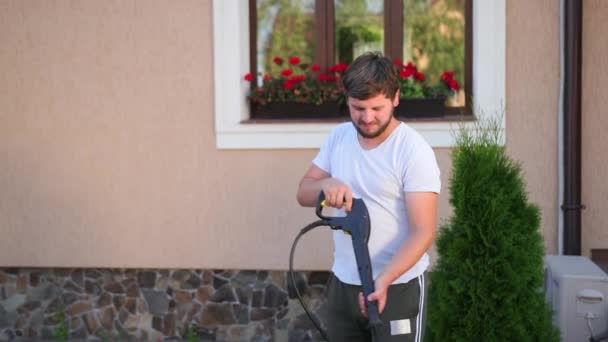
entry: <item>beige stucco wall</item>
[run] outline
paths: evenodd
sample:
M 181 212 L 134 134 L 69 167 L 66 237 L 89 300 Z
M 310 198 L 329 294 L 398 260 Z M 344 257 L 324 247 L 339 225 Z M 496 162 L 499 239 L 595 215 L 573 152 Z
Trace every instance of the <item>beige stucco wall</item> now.
M 314 150 L 218 151 L 215 147 L 213 112 L 211 1 L 12 1 L 0 1 L 0 71 L 0 189 L 0 266 L 162 267 L 239 268 L 286 269 L 289 246 L 300 227 L 315 219 L 312 209 L 298 208 L 294 198 L 297 182 L 315 154 Z M 327 268 L 331 253 L 330 232 L 318 231 L 303 239 L 297 258 L 298 265 L 305 268 Z M 441 212 L 445 213 L 448 207 L 446 200 L 442 200 Z M 448 156 L 443 152 L 442 165 L 447 165 Z
M 583 45 L 582 97 L 582 201 L 586 208 L 582 213 L 582 250 L 585 255 L 589 255 L 590 249 L 608 249 L 608 216 L 605 211 L 608 206 L 608 183 L 606 179 L 608 172 L 608 154 L 606 153 L 608 124 L 607 112 L 608 106 L 608 87 L 606 83 L 608 76 L 608 66 L 605 61 L 608 54 L 608 46 L 606 36 L 608 29 L 608 24 L 605 19 L 608 15 L 608 2 L 601 0 L 585 0 L 583 4 Z
M 536 1 L 516 0 L 508 0 L 507 4 L 506 81 L 506 101 L 507 147 L 510 155 L 521 163 L 529 193 L 529 198 L 541 208 L 542 227 L 547 253 L 557 253 L 557 198 L 558 176 L 557 161 L 558 137 L 559 65 L 559 1 L 549 0 Z
M 0 176 L 0 266 L 158 267 L 286 269 L 289 247 L 299 228 L 314 219 L 312 210 L 298 207 L 294 198 L 298 180 L 316 152 L 312 150 L 252 150 L 220 151 L 215 148 L 213 112 L 211 1 L 32 1 L 8 0 L 0 2 Z M 548 252 L 556 250 L 557 143 L 558 1 L 511 0 L 507 2 L 507 137 L 509 152 L 523 164 L 531 199 L 540 205 Z M 298 267 L 313 269 L 328 267 L 331 251 L 329 231 L 313 232 L 302 240 L 297 257 Z M 437 149 L 444 185 L 439 206 L 440 221 L 449 217 L 448 190 L 450 150 Z

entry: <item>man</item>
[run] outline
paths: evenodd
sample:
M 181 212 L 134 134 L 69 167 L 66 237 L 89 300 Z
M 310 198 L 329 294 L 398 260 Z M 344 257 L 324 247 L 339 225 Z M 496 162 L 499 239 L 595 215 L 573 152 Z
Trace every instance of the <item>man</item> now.
M 440 174 L 433 151 L 416 131 L 394 118 L 393 112 L 399 101 L 399 80 L 397 71 L 392 61 L 378 53 L 367 53 L 360 56 L 350 65 L 342 79 L 352 122 L 339 125 L 332 131 L 300 182 L 297 195 L 298 202 L 304 206 L 314 206 L 320 192 L 324 192 L 327 206 L 351 211 L 353 197 L 363 199 L 370 213 L 371 235 L 368 243 L 376 291 L 369 296 L 368 300 L 377 301 L 383 326 L 375 335 L 377 341 L 421 341 L 424 324 L 425 273 L 429 263 L 427 252 L 435 236 L 437 195 L 440 190 Z M 328 333 L 332 342 L 345 341 L 371 341 L 371 333 L 368 329 L 359 276 L 350 236 L 334 230 L 334 262 L 332 268 L 333 275 L 328 285 Z

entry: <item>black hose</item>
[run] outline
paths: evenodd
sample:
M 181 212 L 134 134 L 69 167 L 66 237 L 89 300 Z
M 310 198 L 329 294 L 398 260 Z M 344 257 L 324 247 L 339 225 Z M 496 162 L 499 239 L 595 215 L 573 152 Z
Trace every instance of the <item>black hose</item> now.
M 311 230 L 320 226 L 331 226 L 329 222 L 325 220 L 318 220 L 301 229 L 301 230 L 295 238 L 291 248 L 289 260 L 289 274 L 291 282 L 297 298 L 307 315 L 321 335 L 325 341 L 330 342 L 330 340 L 327 335 L 326 331 L 322 328 L 320 324 L 308 309 L 303 300 L 299 292 L 296 282 L 293 270 L 293 260 L 296 246 L 299 240 L 303 235 Z M 372 326 L 371 333 L 372 341 L 377 341 L 377 331 Z
M 304 309 L 309 318 L 313 323 L 325 341 L 330 342 L 326 332 L 317 321 L 304 303 L 297 286 L 293 270 L 293 259 L 297 243 L 302 236 L 309 231 L 317 227 L 322 226 L 329 226 L 328 222 L 324 220 L 318 220 L 308 225 L 302 229 L 296 237 L 292 245 L 290 254 L 289 263 L 289 273 L 292 286 L 299 301 L 301 305 Z

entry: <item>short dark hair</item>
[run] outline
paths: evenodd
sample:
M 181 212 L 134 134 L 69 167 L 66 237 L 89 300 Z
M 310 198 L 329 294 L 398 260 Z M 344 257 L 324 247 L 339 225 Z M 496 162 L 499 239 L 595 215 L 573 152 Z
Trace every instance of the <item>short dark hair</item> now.
M 356 58 L 350 65 L 346 71 L 342 80 L 346 96 L 362 100 L 365 100 L 378 95 L 383 94 L 392 100 L 399 89 L 399 78 L 397 68 L 390 58 L 384 56 L 379 52 L 367 52 Z

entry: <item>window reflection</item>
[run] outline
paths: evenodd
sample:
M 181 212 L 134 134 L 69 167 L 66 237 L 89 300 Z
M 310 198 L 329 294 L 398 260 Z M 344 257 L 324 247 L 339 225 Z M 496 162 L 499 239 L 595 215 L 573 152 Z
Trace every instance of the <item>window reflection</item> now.
M 257 8 L 257 71 L 262 75 L 280 67 L 272 59 L 277 56 L 286 59 L 292 56 L 298 56 L 304 62 L 309 63 L 313 62 L 315 47 L 314 33 L 315 5 L 315 0 L 259 0 L 256 2 Z
M 357 56 L 367 51 L 384 51 L 384 0 L 335 0 L 335 62 L 350 63 Z
M 403 60 L 414 62 L 420 71 L 424 72 L 427 76 L 427 80 L 433 83 L 438 82 L 442 73 L 447 70 L 452 71 L 460 84 L 460 89 L 457 95 L 448 105 L 459 107 L 465 105 L 465 0 L 404 0 L 404 25 Z

